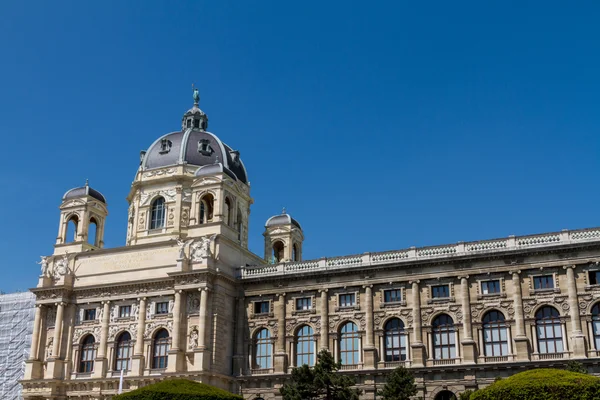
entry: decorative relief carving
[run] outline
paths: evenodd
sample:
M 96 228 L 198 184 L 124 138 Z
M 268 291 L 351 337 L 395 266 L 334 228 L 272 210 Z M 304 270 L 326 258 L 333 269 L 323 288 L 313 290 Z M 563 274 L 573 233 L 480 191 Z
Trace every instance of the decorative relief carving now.
M 190 189 L 185 189 L 183 190 L 182 201 L 185 202 L 191 202 L 192 194 L 192 190 Z
M 182 209 L 181 220 L 181 226 L 185 227 L 188 225 L 189 217 L 189 210 L 188 208 L 184 208 Z
M 165 175 L 171 175 L 175 173 L 176 172 L 176 168 L 171 168 L 167 169 L 163 169 L 152 171 L 151 171 L 144 173 L 144 177 L 151 177 Z
M 199 335 L 197 326 L 192 326 L 189 336 L 188 347 L 191 351 L 192 350 L 198 347 L 198 341 Z
M 172 333 L 173 322 L 171 321 L 152 321 L 146 325 L 144 333 L 144 338 L 148 339 L 153 332 L 157 329 L 160 328 L 164 328 L 168 330 L 171 335 Z
M 46 317 L 46 326 L 47 328 L 51 328 L 55 326 L 56 312 L 56 308 L 50 308 L 47 310 Z
M 198 313 L 199 311 L 200 298 L 199 293 L 197 293 L 191 292 L 187 294 L 187 314 L 191 314 Z
M 98 341 L 100 338 L 100 328 L 101 327 L 98 326 L 94 327 L 79 327 L 74 329 L 73 338 L 73 342 L 78 342 L 80 338 L 84 336 L 85 335 L 90 334 L 94 335 L 95 340 Z
M 142 192 L 140 196 L 141 205 L 144 206 L 148 204 L 150 199 L 154 198 L 156 196 L 160 196 L 164 197 L 166 202 L 173 202 L 175 199 L 177 193 L 176 189 L 170 189 L 166 190 L 161 190 L 149 192 Z
M 196 262 L 200 261 L 205 258 L 211 257 L 212 255 L 210 245 L 216 238 L 218 234 L 213 234 L 215 235 L 202 237 L 196 242 L 191 245 L 191 255 L 192 259 Z

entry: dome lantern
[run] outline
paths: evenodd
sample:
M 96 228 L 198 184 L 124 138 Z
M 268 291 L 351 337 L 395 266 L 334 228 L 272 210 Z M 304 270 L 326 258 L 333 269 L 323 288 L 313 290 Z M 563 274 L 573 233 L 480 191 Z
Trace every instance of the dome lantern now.
M 205 131 L 208 127 L 208 118 L 206 114 L 199 108 L 199 103 L 200 97 L 198 88 L 193 88 L 193 97 L 194 103 L 192 108 L 187 111 L 184 115 L 182 119 L 182 131 L 185 131 L 187 129 L 191 129 Z

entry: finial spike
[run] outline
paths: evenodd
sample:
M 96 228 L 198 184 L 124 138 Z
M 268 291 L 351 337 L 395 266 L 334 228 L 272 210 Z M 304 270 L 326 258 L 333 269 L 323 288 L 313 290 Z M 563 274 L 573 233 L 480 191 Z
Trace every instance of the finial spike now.
M 86 178 L 85 186 L 87 186 L 85 187 L 89 186 L 89 180 Z
M 282 210 L 282 215 L 285 214 L 286 214 L 286 207 L 283 207 Z

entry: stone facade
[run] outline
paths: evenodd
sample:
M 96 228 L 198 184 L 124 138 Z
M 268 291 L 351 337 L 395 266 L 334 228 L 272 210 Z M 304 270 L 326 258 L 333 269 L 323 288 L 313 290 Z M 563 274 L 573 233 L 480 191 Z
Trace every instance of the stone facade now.
M 122 368 L 125 390 L 139 388 L 168 376 L 187 377 L 243 394 L 245 398 L 277 398 L 278 391 L 293 367 L 303 362 L 313 363 L 319 349 L 329 349 L 343 364 L 341 373 L 355 375 L 366 399 L 374 397 L 374 389 L 384 381 L 386 373 L 400 364 L 413 369 L 421 398 L 443 400 L 450 394 L 488 385 L 498 376 L 508 376 L 525 368 L 563 365 L 569 360 L 578 359 L 596 373 L 600 340 L 600 228 L 386 252 L 303 261 L 301 225 L 284 212 L 266 222 L 264 258 L 247 250 L 247 230 L 251 205 L 250 188 L 240 155 L 207 131 L 208 117 L 197 108 L 199 97 L 195 92 L 195 106 L 183 116 L 182 131 L 162 136 L 145 153 L 128 197 L 129 209 L 126 246 L 103 249 L 103 235 L 108 209 L 105 198 L 87 185 L 67 192 L 60 207 L 59 233 L 53 254 L 42 258 L 39 282 L 33 293 L 37 296 L 33 338 L 22 387 L 25 399 L 109 399 L 117 392 Z M 73 225 L 74 236 L 68 236 L 69 225 Z M 96 224 L 94 236 L 89 229 Z

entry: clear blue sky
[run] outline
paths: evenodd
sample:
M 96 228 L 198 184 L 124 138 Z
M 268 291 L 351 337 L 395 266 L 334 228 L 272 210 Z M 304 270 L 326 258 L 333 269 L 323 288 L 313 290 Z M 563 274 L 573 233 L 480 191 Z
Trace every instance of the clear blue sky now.
M 67 189 L 84 184 L 86 178 L 109 199 L 109 214 L 105 238 L 106 247 L 123 246 L 126 234 L 126 196 L 138 166 L 139 152 L 164 133 L 178 129 L 182 115 L 191 105 L 191 82 L 201 89 L 201 108 L 210 116 L 209 130 L 240 151 L 249 173 L 255 203 L 251 213 L 250 248 L 262 255 L 264 221 L 284 207 L 304 225 L 305 259 L 596 226 L 600 225 L 600 23 L 599 1 L 480 2 L 414 2 L 144 1 L 88 2 L 6 1 L 0 4 L 0 131 L 2 139 L 1 251 L 3 280 L 0 289 L 8 292 L 36 286 L 39 255 L 50 254 L 57 234 L 61 197 Z

